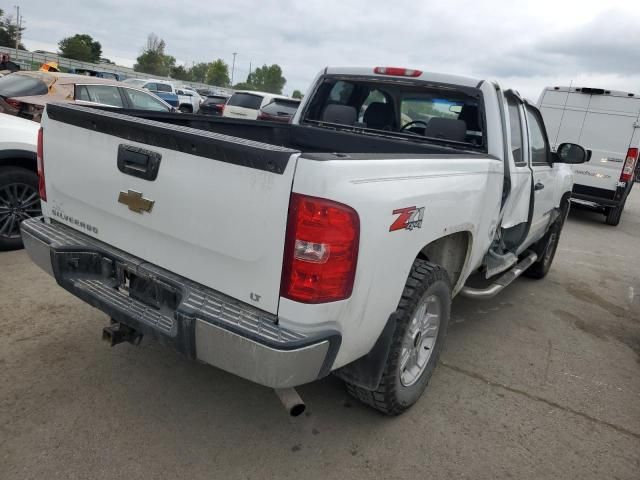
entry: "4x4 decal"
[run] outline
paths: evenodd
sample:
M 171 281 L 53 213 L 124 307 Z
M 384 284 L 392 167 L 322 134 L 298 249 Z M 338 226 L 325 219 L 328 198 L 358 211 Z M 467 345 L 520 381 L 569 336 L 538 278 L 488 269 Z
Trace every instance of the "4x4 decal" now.
M 413 206 L 395 210 L 393 212 L 394 215 L 399 215 L 389 228 L 389 232 L 400 230 L 408 230 L 410 231 L 416 228 L 421 228 L 424 214 L 425 207 L 419 207 Z

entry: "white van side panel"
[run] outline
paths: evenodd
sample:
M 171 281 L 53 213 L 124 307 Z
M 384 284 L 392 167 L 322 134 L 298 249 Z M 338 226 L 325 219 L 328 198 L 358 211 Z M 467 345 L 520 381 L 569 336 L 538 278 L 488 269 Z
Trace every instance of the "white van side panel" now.
M 640 110 L 640 98 L 617 93 L 610 95 L 586 94 L 579 92 L 568 92 L 565 87 L 564 91 L 544 90 L 540 100 L 540 105 L 551 144 L 554 149 L 560 144 L 566 142 L 577 143 L 592 151 L 591 162 L 572 167 L 576 185 L 595 188 L 610 191 L 612 196 L 618 185 L 628 148 L 634 145 L 632 139 Z

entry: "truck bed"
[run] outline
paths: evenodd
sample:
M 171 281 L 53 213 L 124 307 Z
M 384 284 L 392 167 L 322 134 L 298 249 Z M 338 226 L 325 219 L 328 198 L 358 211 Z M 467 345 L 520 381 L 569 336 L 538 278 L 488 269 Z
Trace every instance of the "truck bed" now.
M 443 154 L 460 155 L 461 149 L 436 145 L 432 143 L 421 143 L 420 139 L 413 140 L 355 133 L 310 125 L 298 125 L 220 117 L 210 117 L 194 114 L 185 114 L 170 112 L 152 112 L 136 110 L 98 108 L 95 110 L 105 110 L 133 117 L 202 130 L 292 149 L 307 153 L 333 153 L 338 152 L 342 154 L 362 153 L 371 154 L 385 154 L 385 158 L 389 158 L 389 154 Z M 462 149 L 473 155 L 481 154 L 485 152 Z

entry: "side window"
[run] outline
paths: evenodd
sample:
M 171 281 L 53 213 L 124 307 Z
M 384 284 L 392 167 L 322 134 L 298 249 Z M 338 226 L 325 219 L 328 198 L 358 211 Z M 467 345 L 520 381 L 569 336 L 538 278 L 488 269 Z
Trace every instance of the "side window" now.
M 172 89 L 170 85 L 161 83 L 156 84 L 156 86 L 157 92 L 167 92 L 171 93 L 172 91 Z
M 153 92 L 157 92 L 158 91 L 156 83 L 150 83 L 152 82 L 145 84 L 143 88 Z
M 526 109 L 528 123 L 529 125 L 530 139 L 531 165 L 549 165 L 550 149 L 543 123 L 541 119 L 540 114 L 529 106 L 527 106 Z
M 76 100 L 88 101 L 92 101 L 89 96 L 89 94 L 86 86 L 82 85 L 80 85 L 75 88 L 77 88 L 76 93 Z
M 507 97 L 507 101 L 511 139 L 511 150 L 516 166 L 526 166 L 526 161 L 523 154 L 523 132 L 520 114 L 519 103 L 514 99 L 510 97 Z
M 122 108 L 124 105 L 117 87 L 105 85 L 87 85 L 80 87 L 79 92 L 78 99 L 115 107 Z
M 157 111 L 169 111 L 169 108 L 161 101 L 150 94 L 140 91 L 128 88 L 123 88 L 123 91 L 131 103 L 134 109 L 140 110 Z

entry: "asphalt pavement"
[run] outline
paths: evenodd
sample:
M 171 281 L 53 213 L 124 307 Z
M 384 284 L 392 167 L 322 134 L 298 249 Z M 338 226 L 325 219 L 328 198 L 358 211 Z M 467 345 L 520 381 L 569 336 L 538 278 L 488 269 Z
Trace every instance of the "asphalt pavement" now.
M 309 410 L 300 418 L 289 418 L 272 391 L 208 366 L 190 361 L 156 344 L 106 346 L 101 340 L 101 328 L 108 324 L 108 317 L 62 290 L 21 251 L 0 252 L 0 479 L 288 479 L 389 479 L 402 478 L 491 479 L 640 479 L 640 188 L 635 188 L 618 227 L 606 226 L 602 214 L 574 208 L 570 214 L 552 270 L 545 280 L 520 279 L 489 302 L 455 298 L 448 342 L 428 391 L 414 408 L 398 418 L 387 418 L 349 398 L 339 380 L 333 377 L 299 388 Z

